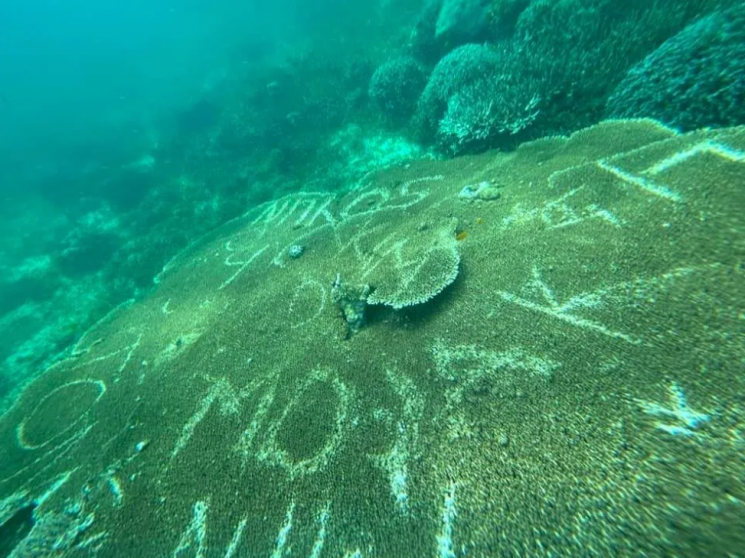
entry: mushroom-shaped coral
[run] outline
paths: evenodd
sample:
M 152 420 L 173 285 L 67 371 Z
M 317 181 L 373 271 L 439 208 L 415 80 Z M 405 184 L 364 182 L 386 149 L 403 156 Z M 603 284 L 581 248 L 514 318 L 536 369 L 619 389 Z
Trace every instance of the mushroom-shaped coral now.
M 458 275 L 460 259 L 455 232 L 457 223 L 457 219 L 450 219 L 439 227 L 423 229 L 414 225 L 399 228 L 396 238 L 391 239 L 387 248 L 383 250 L 382 257 L 372 272 L 366 275 L 366 279 L 375 288 L 367 300 L 369 304 L 389 306 L 398 309 L 427 302 L 453 283 Z

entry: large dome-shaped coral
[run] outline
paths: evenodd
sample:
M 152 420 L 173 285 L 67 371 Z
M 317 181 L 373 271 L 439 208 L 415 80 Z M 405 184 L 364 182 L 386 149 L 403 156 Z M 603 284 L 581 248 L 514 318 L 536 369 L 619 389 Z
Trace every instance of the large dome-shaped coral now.
M 745 123 L 745 6 L 740 5 L 723 12 L 715 12 L 693 23 L 632 68 L 607 102 L 607 115 L 614 117 L 652 117 L 684 130 L 705 126 L 724 126 Z

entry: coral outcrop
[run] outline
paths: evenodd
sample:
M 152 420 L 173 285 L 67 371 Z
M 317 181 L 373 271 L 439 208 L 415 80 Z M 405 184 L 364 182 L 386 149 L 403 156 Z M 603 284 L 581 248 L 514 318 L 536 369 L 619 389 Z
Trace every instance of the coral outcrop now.
M 606 109 L 608 116 L 625 118 L 634 117 L 652 117 L 685 131 L 705 126 L 726 126 L 745 122 L 745 8 L 742 4 L 725 11 L 712 13 L 695 22 L 666 42 L 631 69 L 609 98 Z

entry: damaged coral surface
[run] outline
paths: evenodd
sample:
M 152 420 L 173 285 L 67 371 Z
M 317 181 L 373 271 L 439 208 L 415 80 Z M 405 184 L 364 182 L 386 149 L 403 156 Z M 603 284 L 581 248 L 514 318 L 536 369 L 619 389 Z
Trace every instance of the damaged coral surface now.
M 118 306 L 83 335 L 69 355 L 32 382 L 0 419 L 0 547 L 10 556 L 313 556 L 734 556 L 744 548 L 743 423 L 743 256 L 745 252 L 745 128 L 705 130 L 682 135 L 651 120 L 609 121 L 567 136 L 526 143 L 511 154 L 490 153 L 443 162 L 426 161 L 379 172 L 346 193 L 296 193 L 265 203 L 194 242 L 165 266 L 149 296 Z M 500 192 L 485 199 L 462 199 L 463 188 L 484 183 Z M 365 315 L 353 336 L 341 300 Z M 291 257 L 292 246 L 304 246 L 302 257 Z

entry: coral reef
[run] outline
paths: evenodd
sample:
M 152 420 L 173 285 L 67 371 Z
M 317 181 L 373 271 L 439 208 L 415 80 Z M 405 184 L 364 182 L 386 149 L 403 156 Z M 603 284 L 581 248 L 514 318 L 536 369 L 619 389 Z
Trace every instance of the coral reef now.
M 449 98 L 445 114 L 439 123 L 437 133 L 438 143 L 446 149 L 455 153 L 468 149 L 478 149 L 509 136 L 514 136 L 529 128 L 540 114 L 540 98 L 537 93 L 526 101 L 527 96 L 516 74 L 502 74 L 485 79 L 480 79 L 464 87 Z
M 305 251 L 305 246 L 298 244 L 292 244 L 288 249 L 288 256 L 292 259 L 297 259 L 301 257 Z
M 493 5 L 494 35 L 502 37 L 489 44 L 467 44 L 448 52 L 435 66 L 418 105 L 415 124 L 424 142 L 435 143 L 448 152 L 477 151 L 496 146 L 511 147 L 528 138 L 549 133 L 564 133 L 598 120 L 603 114 L 605 101 L 626 72 L 640 57 L 649 52 L 686 25 L 697 11 L 696 0 L 672 4 L 664 0 L 657 0 L 652 4 L 636 0 L 621 6 L 614 2 L 591 0 L 535 0 L 529 4 L 519 1 Z M 625 38 L 634 35 L 634 42 Z
M 415 118 L 415 123 L 423 139 L 433 139 L 438 127 L 439 122 L 446 110 L 452 98 L 467 87 L 471 87 L 475 84 L 497 79 L 501 69 L 503 58 L 495 48 L 487 45 L 467 44 L 455 49 L 440 60 L 432 72 L 419 101 Z
M 211 75 L 159 109 L 141 83 L 129 83 L 102 107 L 68 113 L 111 123 L 111 131 L 76 140 L 52 121 L 22 123 L 64 139 L 16 150 L 17 137 L 6 138 L 19 159 L 0 152 L 0 556 L 170 556 L 574 556 L 735 556 L 745 547 L 742 507 L 743 356 L 743 197 L 745 142 L 745 124 L 745 14 L 741 0 L 384 0 L 372 2 L 283 0 L 254 11 L 285 15 L 251 38 L 237 19 L 239 41 L 225 57 L 206 50 Z M 16 83 L 0 95 L 0 113 L 16 116 Z M 99 483 L 81 505 L 67 505 L 92 479 Z M 137 99 L 141 110 L 129 119 L 119 110 Z M 45 88 L 28 99 L 63 101 Z
M 515 37 L 511 44 L 515 53 L 509 68 L 524 85 L 520 101 L 527 105 L 534 96 L 541 100 L 541 113 L 532 130 L 533 134 L 562 133 L 596 122 L 603 116 L 605 101 L 630 67 L 684 27 L 702 10 L 701 0 L 630 0 L 622 4 L 609 0 L 534 0 L 520 15 L 516 24 Z
M 740 5 L 728 10 L 707 15 L 689 26 L 669 40 L 631 69 L 607 101 L 606 114 L 611 117 L 652 117 L 685 131 L 705 126 L 725 126 L 745 122 L 745 8 Z
M 412 556 L 453 555 L 466 545 L 468 555 L 581 556 L 590 547 L 599 555 L 702 556 L 737 554 L 742 547 L 742 467 L 743 393 L 743 269 L 734 252 L 745 240 L 745 127 L 679 133 L 651 120 L 622 120 L 524 144 L 511 153 L 496 152 L 444 161 L 425 160 L 377 172 L 346 191 L 297 192 L 267 201 L 187 246 L 166 264 L 151 292 L 110 312 L 79 336 L 70 353 L 33 378 L 0 418 L 0 522 L 36 501 L 37 525 L 18 517 L 27 532 L 16 548 L 70 556 L 283 556 Z M 290 261 L 289 246 L 313 246 L 300 261 Z M 498 202 L 478 201 L 490 188 L 500 190 Z M 82 506 L 68 506 L 82 492 Z
M 414 110 L 418 99 L 426 83 L 426 77 L 422 67 L 414 58 L 403 56 L 388 61 L 379 67 L 372 76 L 368 90 L 368 95 L 384 114 L 395 122 L 401 123 L 410 117 Z

